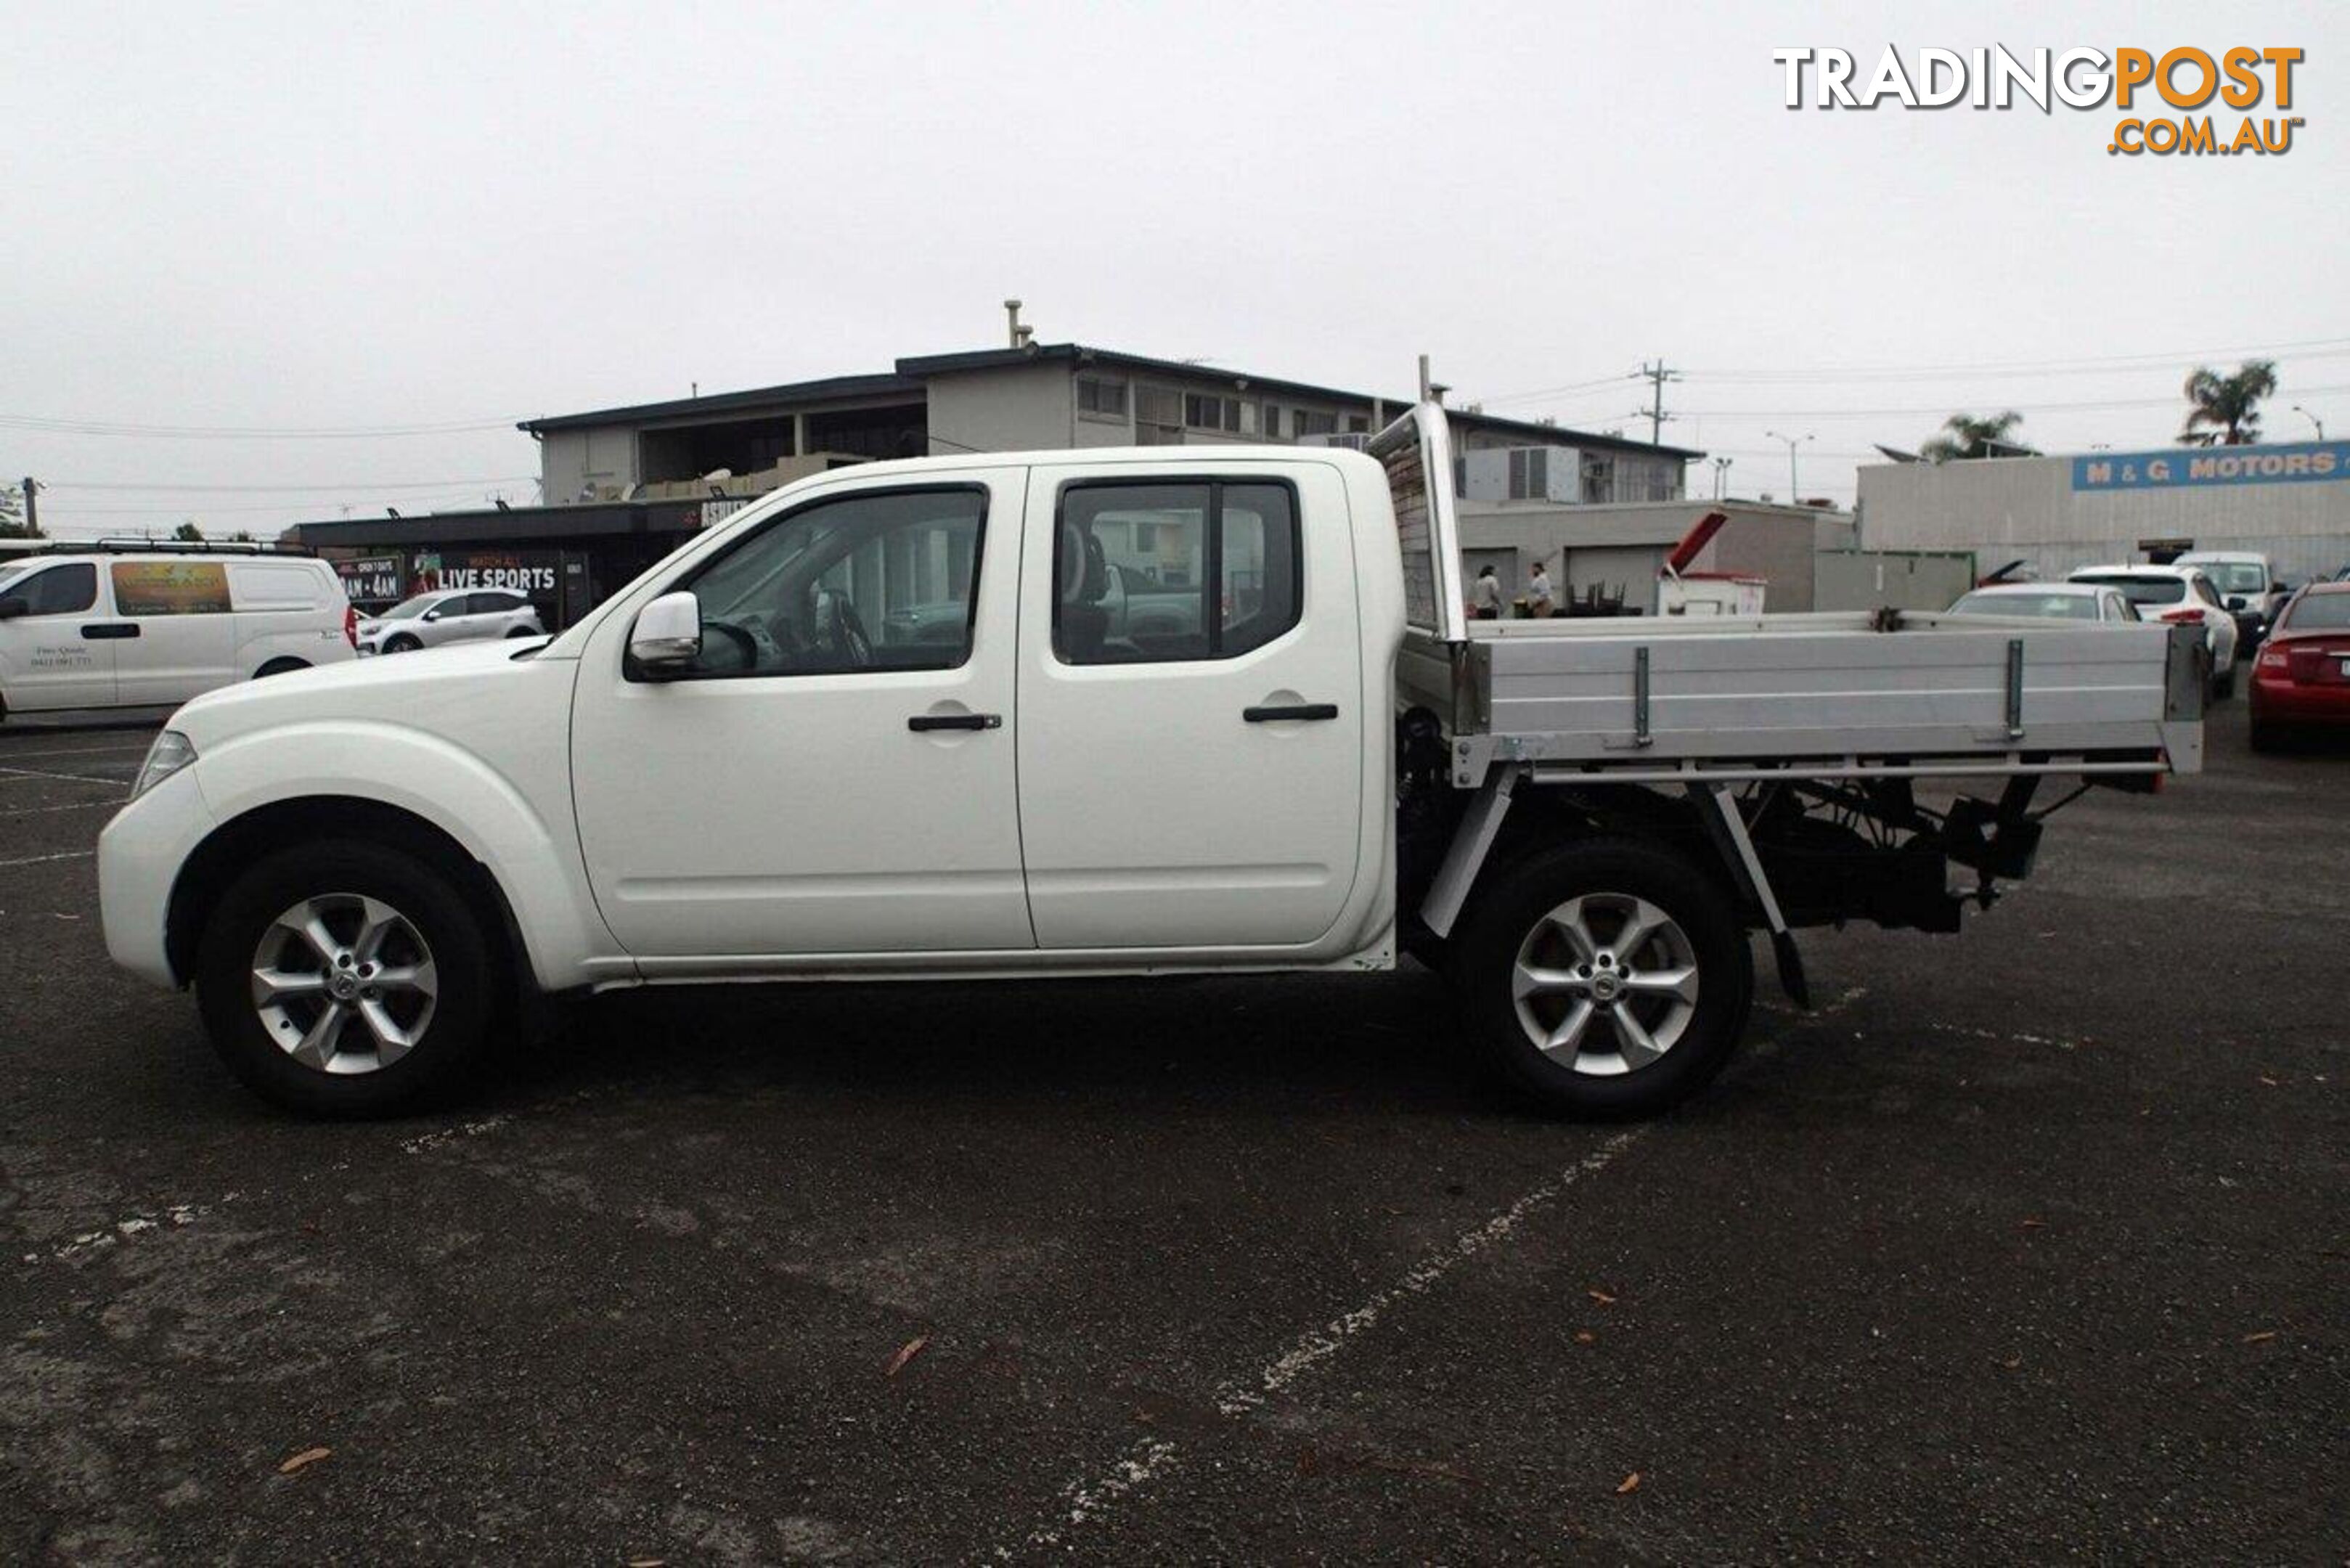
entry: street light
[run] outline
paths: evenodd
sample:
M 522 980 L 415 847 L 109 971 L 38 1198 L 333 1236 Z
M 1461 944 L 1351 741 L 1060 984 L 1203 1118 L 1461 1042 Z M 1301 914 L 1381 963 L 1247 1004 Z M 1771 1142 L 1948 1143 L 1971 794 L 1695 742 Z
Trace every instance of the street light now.
M 1725 456 L 1717 456 L 1711 460 L 1715 473 L 1715 484 L 1714 498 L 1718 501 L 1724 498 L 1727 471 L 1732 466 L 1734 459 Z
M 1786 436 L 1775 431 L 1766 431 L 1766 438 L 1786 442 L 1788 448 L 1790 470 L 1789 499 L 1790 504 L 1800 504 L 1800 492 L 1797 481 L 1797 449 L 1801 443 L 1816 440 L 1814 433 L 1807 433 L 1798 437 Z
M 2322 441 L 2325 440 L 2324 424 L 2319 418 L 2300 405 L 2292 405 L 2293 411 L 2302 413 L 2314 427 L 2317 440 Z

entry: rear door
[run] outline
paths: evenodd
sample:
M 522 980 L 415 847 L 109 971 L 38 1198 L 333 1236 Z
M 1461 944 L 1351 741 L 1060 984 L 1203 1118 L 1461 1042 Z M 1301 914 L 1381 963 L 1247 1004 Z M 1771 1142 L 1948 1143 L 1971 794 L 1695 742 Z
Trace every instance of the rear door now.
M 1352 890 L 1359 854 L 1365 726 L 1388 718 L 1363 712 L 1356 575 L 1344 483 L 1333 466 L 1231 460 L 1138 478 L 1130 463 L 1040 465 L 1032 472 L 1021 604 L 1019 798 L 1029 902 L 1039 947 L 1048 950 L 1295 948 L 1310 944 L 1332 929 Z M 1148 618 L 1130 589 L 1149 583 Z M 1122 585 L 1126 614 L 1112 614 Z
M 8 582 L 0 599 L 23 602 L 25 614 L 0 620 L 0 700 L 10 712 L 110 706 L 115 701 L 118 640 L 99 603 L 100 578 L 96 564 L 75 561 L 38 567 Z
M 120 560 L 108 565 L 117 625 L 124 629 L 118 657 L 118 701 L 126 706 L 174 705 L 235 680 L 233 606 L 224 564 L 217 560 Z

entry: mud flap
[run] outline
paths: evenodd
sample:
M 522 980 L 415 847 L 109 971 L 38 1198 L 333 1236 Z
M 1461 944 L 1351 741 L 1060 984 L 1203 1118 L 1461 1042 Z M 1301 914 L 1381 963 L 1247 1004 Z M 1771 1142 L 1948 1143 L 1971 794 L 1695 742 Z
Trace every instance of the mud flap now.
M 1778 977 L 1783 992 L 1798 1009 L 1808 1012 L 1813 1008 L 1807 978 L 1798 947 L 1791 931 L 1782 929 L 1771 933 Z

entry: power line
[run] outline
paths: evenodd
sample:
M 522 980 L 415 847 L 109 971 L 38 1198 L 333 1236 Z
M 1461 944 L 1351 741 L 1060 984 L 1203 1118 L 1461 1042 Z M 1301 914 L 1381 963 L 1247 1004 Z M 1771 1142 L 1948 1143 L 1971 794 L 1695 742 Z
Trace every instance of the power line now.
M 516 483 L 539 477 L 534 474 L 393 482 L 374 480 L 359 480 L 294 484 L 277 483 L 245 484 L 165 482 L 146 483 L 122 482 L 44 481 L 44 489 L 112 492 L 218 493 L 304 493 L 351 491 L 388 491 L 446 490 L 474 485 Z
M 1950 410 L 1947 403 L 1939 406 L 1906 409 L 1879 407 L 1813 410 L 1773 408 L 1749 410 L 1709 410 L 1690 411 L 1682 417 L 1695 419 L 1879 419 L 1946 416 Z M 2004 407 L 2016 412 L 2118 410 L 2165 407 L 2185 408 L 2184 399 L 2176 394 L 2153 398 L 2045 402 L 2017 402 L 2002 400 L 1976 400 L 2002 401 Z M 2350 391 L 2350 383 L 2299 389 L 2302 396 L 2313 396 Z
M 1824 365 L 1776 369 L 1691 369 L 1680 373 L 1710 382 L 1746 384 L 1792 384 L 1880 379 L 1895 381 L 1975 374 L 2029 376 L 2107 373 L 2132 369 L 2175 368 L 2184 361 L 2241 354 L 2300 352 L 2304 358 L 2350 358 L 2350 337 L 2063 359 L 1958 362 L 1906 366 L 1887 364 Z M 1612 388 L 1650 373 L 1646 366 L 1638 372 L 1522 391 L 1483 396 L 1476 400 L 1481 405 L 1521 402 Z
M 2104 369 L 2134 366 L 2165 366 L 2186 360 L 2236 355 L 2325 349 L 2336 351 L 2321 357 L 2335 357 L 2350 348 L 2350 337 L 2340 337 L 2289 342 L 2040 360 L 1956 362 L 1939 365 L 1858 365 L 1806 367 L 1798 371 L 1740 369 L 1691 371 L 1711 379 L 1774 379 L 1794 375 L 1825 379 L 1877 376 L 1899 377 L 1975 373 L 2091 373 Z
M 173 425 L 0 413 L 0 428 L 36 433 L 172 439 L 242 440 L 370 439 L 445 435 L 491 431 L 514 431 L 516 420 L 447 421 L 415 425 L 266 427 Z

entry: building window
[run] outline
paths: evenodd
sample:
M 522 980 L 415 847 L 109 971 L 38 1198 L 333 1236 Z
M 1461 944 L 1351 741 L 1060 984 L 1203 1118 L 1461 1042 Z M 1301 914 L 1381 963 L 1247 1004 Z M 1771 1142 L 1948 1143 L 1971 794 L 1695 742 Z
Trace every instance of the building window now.
M 1184 423 L 1191 428 L 1237 433 L 1242 430 L 1242 404 L 1237 399 L 1201 394 L 1185 394 L 1184 399 Z
M 1267 402 L 1262 408 L 1262 432 L 1267 439 L 1280 439 L 1283 433 L 1282 425 L 1282 410 L 1277 404 Z
M 1164 388 L 1139 386 L 1135 391 L 1137 444 L 1181 444 L 1183 405 L 1180 394 Z
M 1338 419 L 1335 413 L 1300 409 L 1294 410 L 1294 434 L 1300 438 L 1337 433 Z
M 1121 421 L 1125 418 L 1128 407 L 1128 388 L 1124 381 L 1081 375 L 1076 380 L 1076 408 L 1079 414 L 1090 418 Z
M 1261 648 L 1297 625 L 1301 615 L 1301 540 L 1295 492 L 1285 484 L 1253 482 L 1134 483 L 1101 482 L 1071 484 L 1062 491 L 1055 551 L 1055 652 L 1064 664 L 1088 665 L 1229 659 Z
M 1369 427 L 1367 415 L 1354 415 L 1348 417 L 1347 427 L 1350 433 L 1367 433 Z

